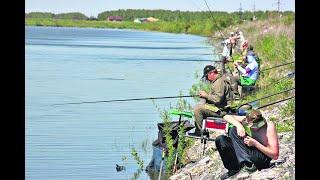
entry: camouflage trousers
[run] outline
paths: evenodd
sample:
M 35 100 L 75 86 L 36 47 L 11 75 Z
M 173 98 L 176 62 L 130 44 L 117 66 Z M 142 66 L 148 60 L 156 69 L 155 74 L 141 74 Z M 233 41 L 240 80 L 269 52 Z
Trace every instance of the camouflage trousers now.
M 209 104 L 199 104 L 194 107 L 194 114 L 196 129 L 199 133 L 202 128 L 202 123 L 203 119 L 204 119 L 208 117 L 216 116 L 220 116 L 221 112 L 216 106 Z

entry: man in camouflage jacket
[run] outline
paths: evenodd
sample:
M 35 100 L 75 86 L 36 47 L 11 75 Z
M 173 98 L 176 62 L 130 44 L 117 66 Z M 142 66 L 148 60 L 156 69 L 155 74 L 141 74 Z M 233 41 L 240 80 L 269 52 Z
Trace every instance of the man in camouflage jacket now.
M 202 121 L 204 118 L 212 116 L 221 116 L 226 113 L 222 111 L 229 105 L 231 105 L 232 100 L 238 97 L 237 86 L 236 82 L 234 80 L 231 75 L 225 73 L 224 75 L 219 74 L 215 66 L 208 65 L 204 68 L 203 77 L 204 78 L 211 83 L 211 90 L 208 94 L 204 91 L 199 91 L 199 96 L 206 102 L 203 104 L 199 104 L 194 107 L 194 112 L 195 122 L 196 128 L 194 133 L 189 133 L 189 135 L 199 136 L 201 135 Z

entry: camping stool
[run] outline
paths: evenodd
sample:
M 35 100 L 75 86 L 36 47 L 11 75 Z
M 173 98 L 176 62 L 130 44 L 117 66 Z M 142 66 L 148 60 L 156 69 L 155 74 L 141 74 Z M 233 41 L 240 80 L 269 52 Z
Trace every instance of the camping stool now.
M 201 139 L 201 143 L 203 143 L 203 151 L 202 155 L 204 155 L 205 150 L 206 146 L 206 142 L 207 140 L 214 141 L 214 139 L 209 138 L 209 131 L 221 132 L 225 134 L 229 133 L 228 132 L 229 127 L 229 123 L 224 120 L 223 118 L 219 117 L 207 117 L 207 118 L 203 120 L 202 127 Z
M 223 118 L 219 117 L 207 117 L 207 118 L 203 120 L 203 124 L 202 127 L 203 131 L 212 131 L 221 132 L 227 134 L 228 132 L 228 127 L 229 123 L 224 120 Z

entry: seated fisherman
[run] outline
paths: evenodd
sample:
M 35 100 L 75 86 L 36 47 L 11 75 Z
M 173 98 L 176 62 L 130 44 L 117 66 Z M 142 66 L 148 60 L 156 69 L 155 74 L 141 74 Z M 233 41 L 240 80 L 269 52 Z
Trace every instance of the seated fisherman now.
M 248 51 L 249 45 L 248 41 L 246 40 L 244 40 L 240 47 L 241 54 L 244 56 L 246 56 Z
M 226 121 L 234 125 L 229 132 L 229 136 L 221 135 L 216 138 L 215 143 L 218 151 L 220 155 L 224 166 L 229 171 L 222 175 L 219 179 L 225 179 L 234 175 L 238 173 L 242 168 L 247 171 L 252 172 L 257 169 L 259 170 L 269 168 L 271 159 L 278 159 L 279 153 L 279 149 L 278 138 L 275 125 L 273 122 L 267 122 L 259 110 L 253 110 L 246 115 L 248 116 L 226 115 L 223 117 Z
M 195 123 L 196 128 L 194 133 L 189 133 L 189 135 L 201 136 L 202 120 L 207 117 L 214 116 L 221 116 L 225 107 L 231 104 L 231 101 L 239 96 L 238 90 L 233 87 L 237 87 L 237 83 L 232 81 L 235 80 L 231 78 L 231 76 L 226 73 L 222 75 L 217 71 L 216 67 L 211 65 L 206 65 L 203 71 L 203 78 L 208 81 L 211 85 L 211 90 L 209 94 L 204 91 L 199 91 L 199 96 L 206 102 L 203 104 L 199 104 L 194 107 L 194 111 Z
M 259 71 L 259 66 L 257 62 L 256 61 L 256 56 L 255 58 L 254 54 L 248 53 L 246 57 L 245 55 L 245 61 L 249 64 L 247 64 L 244 69 L 239 62 L 234 63 L 235 67 L 239 70 L 240 74 L 239 80 L 239 84 L 242 86 L 249 86 L 254 85 L 258 77 Z

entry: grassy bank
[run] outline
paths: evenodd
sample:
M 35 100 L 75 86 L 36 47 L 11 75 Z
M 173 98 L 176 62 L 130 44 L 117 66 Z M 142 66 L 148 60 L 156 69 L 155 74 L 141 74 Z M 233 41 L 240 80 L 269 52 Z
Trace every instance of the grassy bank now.
M 289 16 L 291 17 L 276 18 L 253 22 L 247 22 L 237 26 L 231 26 L 223 30 L 226 35 L 233 31 L 238 27 L 243 33 L 245 37 L 254 48 L 255 53 L 261 58 L 260 67 L 260 75 L 256 85 L 256 90 L 244 98 L 242 102 L 246 102 L 260 98 L 264 96 L 282 91 L 291 88 L 295 86 L 295 81 L 294 77 L 288 77 L 288 73 L 295 72 L 295 67 L 294 63 L 280 67 L 264 71 L 264 69 L 295 61 L 295 21 L 294 16 Z M 286 117 L 292 117 L 292 119 L 284 123 L 280 121 L 277 125 L 277 129 L 281 132 L 294 130 L 295 99 L 287 101 L 287 105 L 280 108 L 281 115 L 279 119 Z M 259 105 L 263 105 L 272 102 L 289 97 L 294 96 L 294 91 L 290 91 L 290 92 L 277 95 L 273 97 L 261 100 Z M 270 110 L 278 105 L 276 103 L 275 105 L 265 108 Z M 217 46 L 218 42 L 212 39 L 212 43 Z M 232 63 L 228 63 L 229 67 L 233 68 Z M 218 36 L 216 33 L 213 37 Z

